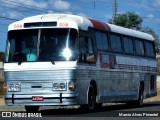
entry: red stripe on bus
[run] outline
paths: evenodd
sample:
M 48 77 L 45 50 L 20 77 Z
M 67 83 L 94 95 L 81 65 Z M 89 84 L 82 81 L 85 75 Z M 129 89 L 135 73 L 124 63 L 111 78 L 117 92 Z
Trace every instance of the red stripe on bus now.
M 104 24 L 102 22 L 88 18 L 92 23 L 95 28 L 100 28 L 98 29 L 106 30 L 106 28 Z

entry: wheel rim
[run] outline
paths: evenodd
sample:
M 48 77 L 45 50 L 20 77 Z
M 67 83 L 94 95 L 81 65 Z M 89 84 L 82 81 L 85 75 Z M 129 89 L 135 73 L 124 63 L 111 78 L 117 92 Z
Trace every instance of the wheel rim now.
M 95 96 L 93 87 L 92 86 L 89 88 L 88 99 L 88 106 L 90 110 L 93 110 L 94 109 L 95 101 Z

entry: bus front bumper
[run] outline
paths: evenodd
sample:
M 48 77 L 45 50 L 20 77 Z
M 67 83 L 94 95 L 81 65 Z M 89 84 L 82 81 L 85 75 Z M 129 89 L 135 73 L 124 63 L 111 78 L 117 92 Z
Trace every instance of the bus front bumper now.
M 23 105 L 26 106 L 24 105 L 31 106 L 41 106 L 45 105 L 43 106 L 50 105 L 60 106 L 67 105 L 75 105 L 77 104 L 77 100 L 76 99 L 78 95 L 77 93 L 72 93 L 74 94 L 68 93 L 69 94 L 63 93 L 56 94 L 52 93 L 54 94 L 33 94 L 35 95 L 31 94 L 10 94 L 5 95 L 5 101 L 6 105 L 11 106 L 19 106 Z

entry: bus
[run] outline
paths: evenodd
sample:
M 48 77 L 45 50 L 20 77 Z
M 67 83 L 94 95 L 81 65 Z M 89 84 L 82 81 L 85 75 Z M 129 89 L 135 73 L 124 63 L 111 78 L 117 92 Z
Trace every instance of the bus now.
M 5 85 L 4 83 L 5 99 L 6 106 L 25 106 L 26 111 L 38 111 L 40 106 L 63 106 L 78 105 L 92 111 L 102 106 L 103 103 L 120 102 L 138 106 L 142 106 L 144 98 L 148 98 L 157 95 L 156 80 L 156 58 L 154 42 L 154 38 L 149 34 L 125 28 L 111 24 L 98 21 L 91 18 L 68 14 L 45 14 L 41 15 L 38 15 L 25 18 L 9 25 L 8 30 L 8 37 L 7 41 L 4 67 Z

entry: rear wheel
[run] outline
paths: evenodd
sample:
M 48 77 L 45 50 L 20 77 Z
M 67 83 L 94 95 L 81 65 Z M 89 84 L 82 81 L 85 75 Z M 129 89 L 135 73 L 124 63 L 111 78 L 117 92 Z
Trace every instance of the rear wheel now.
M 95 93 L 94 89 L 92 85 L 90 85 L 88 93 L 88 109 L 91 111 L 93 111 L 95 107 L 96 96 Z
M 126 102 L 127 105 L 135 107 L 136 106 L 137 107 L 141 107 L 143 105 L 144 93 L 143 95 L 144 92 L 143 85 L 140 85 L 139 89 L 139 93 L 138 98 L 137 100 L 133 101 Z
M 38 112 L 39 108 L 39 106 L 25 106 L 26 112 L 29 113 L 34 113 Z
M 143 87 L 144 86 L 140 85 L 139 92 L 138 100 L 135 101 L 135 105 L 138 106 L 142 106 L 143 104 L 144 95 L 143 92 L 144 94 Z

